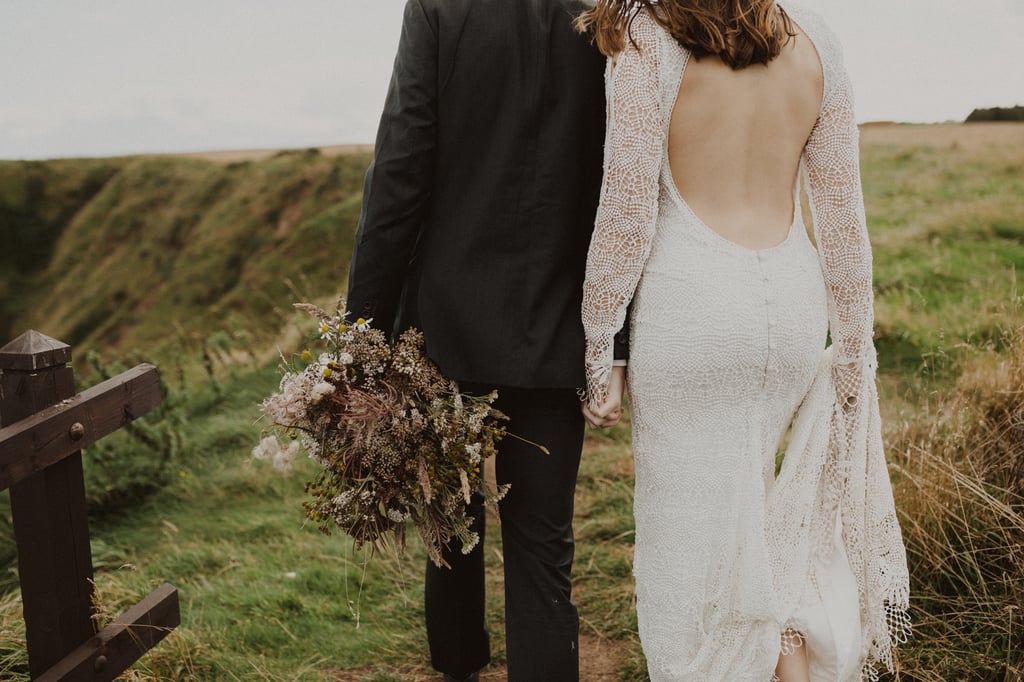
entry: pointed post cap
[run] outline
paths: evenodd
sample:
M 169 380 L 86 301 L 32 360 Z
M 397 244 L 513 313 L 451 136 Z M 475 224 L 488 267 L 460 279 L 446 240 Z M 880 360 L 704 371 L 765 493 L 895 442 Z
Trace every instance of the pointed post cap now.
M 34 330 L 29 330 L 18 337 L 0 349 L 0 370 L 7 370 L 30 371 L 48 368 L 65 364 L 71 360 L 71 350 L 70 346 Z

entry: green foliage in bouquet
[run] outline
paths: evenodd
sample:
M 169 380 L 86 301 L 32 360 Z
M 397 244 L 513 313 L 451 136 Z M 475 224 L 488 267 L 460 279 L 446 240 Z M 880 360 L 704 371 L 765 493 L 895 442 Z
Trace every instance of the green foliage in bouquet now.
M 496 453 L 496 444 L 505 435 L 504 416 L 491 406 L 498 395 L 474 396 L 460 393 L 456 383 L 444 377 L 425 354 L 422 333 L 410 328 L 392 345 L 384 334 L 361 319 L 349 324 L 341 306 L 335 315 L 307 303 L 295 305 L 319 319 L 320 341 L 325 350 L 316 358 L 309 350 L 282 365 L 283 376 L 278 390 L 263 402 L 263 411 L 280 434 L 291 438 L 283 447 L 275 434 L 264 437 L 252 453 L 259 459 L 271 460 L 279 468 L 287 468 L 302 449 L 323 469 L 305 487 L 311 498 L 304 503 L 305 514 L 327 535 L 336 527 L 356 540 L 357 545 L 386 546 L 392 541 L 399 552 L 404 548 L 407 520 L 417 529 L 433 563 L 446 566 L 441 550 L 457 539 L 466 554 L 480 541 L 469 527 L 473 519 L 466 516 L 465 507 L 473 493 L 481 493 L 487 503 L 496 503 L 508 488 L 490 489 L 482 476 L 483 461 Z

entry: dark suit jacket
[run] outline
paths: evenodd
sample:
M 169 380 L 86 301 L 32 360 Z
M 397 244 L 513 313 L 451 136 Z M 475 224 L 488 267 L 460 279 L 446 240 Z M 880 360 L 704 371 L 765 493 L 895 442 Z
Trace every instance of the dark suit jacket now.
M 376 141 L 374 160 L 366 175 L 363 202 L 350 269 L 348 307 L 355 317 L 371 318 L 378 328 L 417 326 L 424 332 L 428 354 L 446 375 L 457 380 L 521 387 L 579 387 L 585 385 L 580 304 L 585 264 L 601 182 L 605 115 L 603 79 L 604 59 L 570 24 L 584 6 L 577 0 L 408 0 L 394 69 Z

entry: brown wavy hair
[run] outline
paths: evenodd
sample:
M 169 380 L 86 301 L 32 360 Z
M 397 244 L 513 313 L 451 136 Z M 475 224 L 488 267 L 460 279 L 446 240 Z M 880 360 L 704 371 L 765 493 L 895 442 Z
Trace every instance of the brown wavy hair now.
M 622 50 L 627 38 L 636 46 L 630 33 L 632 23 L 639 12 L 645 11 L 698 59 L 708 56 L 716 56 L 734 69 L 741 69 L 755 63 L 768 64 L 795 35 L 791 18 L 772 0 L 597 0 L 596 6 L 580 15 L 576 21 L 577 28 L 582 32 L 592 31 L 594 41 L 601 52 L 607 56 L 613 56 Z

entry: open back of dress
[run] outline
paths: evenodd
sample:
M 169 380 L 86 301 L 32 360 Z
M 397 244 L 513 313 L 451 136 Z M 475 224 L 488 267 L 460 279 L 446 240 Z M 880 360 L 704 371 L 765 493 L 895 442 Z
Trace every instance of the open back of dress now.
M 728 240 L 750 248 L 765 248 L 781 242 L 793 220 L 794 206 L 792 198 L 804 145 L 816 122 L 822 101 L 823 79 L 820 60 L 810 39 L 791 21 L 794 34 L 778 56 L 767 65 L 755 64 L 736 71 L 717 58 L 687 59 L 669 121 L 668 160 L 677 190 L 702 221 Z

